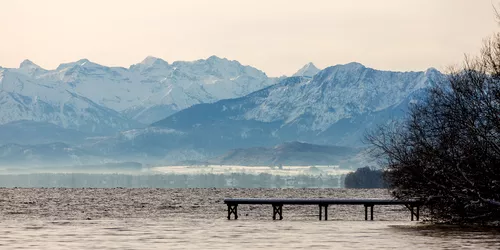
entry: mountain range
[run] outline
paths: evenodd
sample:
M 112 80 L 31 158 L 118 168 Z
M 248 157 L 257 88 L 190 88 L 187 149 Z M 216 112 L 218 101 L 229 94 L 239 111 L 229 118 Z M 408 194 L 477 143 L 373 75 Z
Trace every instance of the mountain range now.
M 366 131 L 374 128 L 378 125 L 391 122 L 402 117 L 411 102 L 418 101 L 426 88 L 443 80 L 443 75 L 433 68 L 423 72 L 395 72 L 374 70 L 357 63 L 327 67 L 312 77 L 293 77 L 287 78 L 274 85 L 240 98 L 219 101 L 211 104 L 202 104 L 183 110 L 151 125 L 158 128 L 169 129 L 185 135 L 180 138 L 168 137 L 163 141 L 177 140 L 175 144 L 205 151 L 211 151 L 217 154 L 234 148 L 251 147 L 269 147 L 285 142 L 298 140 L 309 143 L 355 147 L 363 146 L 361 139 Z
M 206 59 L 191 62 L 177 61 L 170 64 L 160 58 L 148 57 L 141 62 L 128 68 L 103 66 L 85 59 L 74 62 L 61 64 L 55 70 L 46 70 L 28 60 L 23 61 L 17 69 L 0 68 L 0 101 L 13 112 L 0 114 L 0 122 L 4 123 L 22 119 L 53 123 L 63 127 L 86 131 L 93 127 L 95 120 L 105 123 L 108 129 L 118 131 L 129 128 L 138 127 L 138 123 L 148 125 L 178 111 L 199 103 L 209 103 L 224 99 L 243 96 L 252 92 L 274 84 L 277 79 L 268 77 L 261 71 L 249 66 L 243 66 L 238 62 L 212 56 Z M 96 130 L 106 126 L 95 126 Z
M 189 62 L 176 62 L 170 63 L 158 58 L 150 57 L 127 68 L 102 66 L 85 59 L 75 62 L 62 64 L 54 70 L 46 70 L 27 60 L 16 69 L 0 68 L 0 145 L 9 143 L 33 145 L 37 144 L 66 143 L 93 157 L 97 155 L 107 158 L 160 164 L 191 160 L 205 160 L 227 154 L 235 149 L 256 148 L 272 148 L 295 141 L 306 143 L 357 149 L 363 146 L 361 139 L 364 133 L 380 124 L 388 123 L 401 118 L 411 103 L 419 100 L 427 88 L 444 80 L 445 76 L 433 68 L 418 72 L 399 72 L 375 70 L 358 63 L 351 63 L 333 66 L 320 70 L 311 63 L 307 64 L 291 77 L 274 78 L 251 66 L 244 66 L 238 62 L 213 56 L 206 59 Z M 13 133 L 24 135 L 17 138 L 8 136 Z

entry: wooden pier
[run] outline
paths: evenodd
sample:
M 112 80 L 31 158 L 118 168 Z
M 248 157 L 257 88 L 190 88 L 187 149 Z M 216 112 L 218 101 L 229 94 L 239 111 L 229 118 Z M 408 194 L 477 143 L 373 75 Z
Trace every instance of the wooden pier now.
M 419 212 L 421 204 L 420 200 L 402 200 L 380 199 L 343 199 L 321 198 L 306 198 L 302 199 L 296 198 L 227 198 L 223 200 L 228 207 L 228 214 L 227 218 L 230 220 L 232 215 L 234 215 L 234 219 L 238 219 L 237 208 L 239 204 L 249 204 L 272 205 L 273 209 L 273 220 L 276 220 L 279 215 L 279 220 L 283 220 L 283 205 L 315 205 L 319 206 L 319 220 L 328 220 L 328 205 L 363 205 L 365 208 L 365 220 L 368 220 L 368 208 L 370 208 L 370 220 L 373 220 L 373 207 L 376 205 L 403 205 L 408 208 L 411 214 L 411 219 L 413 222 L 414 216 L 418 222 L 419 218 Z M 324 212 L 324 218 L 323 215 L 323 210 Z

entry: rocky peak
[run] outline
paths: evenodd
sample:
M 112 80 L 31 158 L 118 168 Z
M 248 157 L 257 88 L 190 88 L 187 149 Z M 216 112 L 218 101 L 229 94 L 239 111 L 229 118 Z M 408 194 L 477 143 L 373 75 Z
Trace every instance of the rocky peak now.
M 310 62 L 304 66 L 296 72 L 293 76 L 300 76 L 311 77 L 318 73 L 320 70 L 311 62 Z

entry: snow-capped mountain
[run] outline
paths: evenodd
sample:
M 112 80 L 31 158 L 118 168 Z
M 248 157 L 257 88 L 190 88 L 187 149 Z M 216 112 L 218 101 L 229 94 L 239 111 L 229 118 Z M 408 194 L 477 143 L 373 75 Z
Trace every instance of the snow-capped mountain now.
M 205 60 L 199 60 L 191 62 L 178 61 L 171 64 L 159 58 L 148 57 L 140 63 L 133 65 L 128 69 L 120 67 L 109 67 L 97 64 L 85 59 L 74 62 L 62 64 L 54 70 L 45 70 L 28 60 L 23 61 L 18 69 L 2 69 L 7 74 L 18 74 L 14 77 L 2 79 L 2 85 L 22 84 L 29 81 L 35 85 L 47 86 L 68 91 L 79 96 L 84 97 L 101 106 L 121 113 L 144 124 L 148 124 L 162 119 L 175 112 L 199 103 L 209 103 L 223 99 L 240 97 L 275 83 L 274 79 L 268 78 L 265 73 L 249 66 L 243 66 L 238 62 L 212 56 Z M 51 102 L 61 101 L 64 96 L 52 96 Z M 38 87 L 28 95 L 28 97 L 38 96 Z
M 140 126 L 137 122 L 133 121 L 113 110 L 99 105 L 87 98 L 69 90 L 56 82 L 50 81 L 38 81 L 23 73 L 23 67 L 19 70 L 0 69 L 0 124 L 5 124 L 15 121 L 26 120 L 40 122 L 48 122 L 64 128 L 93 133 L 108 133 L 126 129 L 129 129 Z
M 169 64 L 161 59 L 149 57 L 139 64 L 131 66 L 129 71 L 139 74 L 142 78 L 141 83 L 150 90 L 138 103 L 124 110 L 125 114 L 139 121 L 149 124 L 190 106 L 202 103 L 211 103 L 219 100 L 240 97 L 275 83 L 275 79 L 269 78 L 261 71 L 249 66 L 243 66 L 238 62 L 212 56 L 207 59 L 190 62 L 179 61 Z
M 444 78 L 437 70 L 431 69 L 421 72 L 396 72 L 375 70 L 356 63 L 334 66 L 320 70 L 310 63 L 301 68 L 293 77 L 269 78 L 261 71 L 249 66 L 244 66 L 237 62 L 213 56 L 207 59 L 190 62 L 176 62 L 170 63 L 158 58 L 150 57 L 128 68 L 102 66 L 85 59 L 75 62 L 62 64 L 54 70 L 46 70 L 27 60 L 16 69 L 0 68 L 0 135 L 7 135 L 11 131 L 18 133 L 40 125 L 43 130 L 64 142 L 74 133 L 82 150 L 91 151 L 107 157 L 131 160 L 154 158 L 172 162 L 186 160 L 201 160 L 215 157 L 235 148 L 270 147 L 290 141 L 301 141 L 307 143 L 356 147 L 361 146 L 361 138 L 366 130 L 401 117 L 409 104 L 419 98 L 425 89 Z M 24 138 L 35 143 L 54 143 L 50 138 Z M 87 135 L 96 133 L 108 135 L 89 139 Z M 6 136 L 4 143 L 19 143 Z M 151 127 L 142 128 L 140 123 L 153 123 Z
M 363 114 L 381 111 L 400 104 L 413 93 L 429 86 L 429 76 L 433 77 L 438 74 L 436 70 L 430 69 L 426 72 L 401 72 L 379 71 L 368 68 L 358 63 L 349 63 L 349 64 L 330 67 L 316 74 L 313 79 L 302 81 L 296 84 L 283 84 L 271 89 L 265 100 L 256 103 L 255 107 L 247 110 L 241 115 L 240 119 L 268 122 L 281 121 L 286 125 L 294 124 L 299 125 L 301 130 L 322 132 L 326 130 L 333 124 L 343 119 L 350 118 Z
M 152 125 L 176 130 L 185 133 L 190 147 L 206 149 L 225 149 L 258 146 L 271 146 L 288 141 L 299 140 L 310 143 L 352 146 L 361 146 L 361 139 L 366 130 L 401 117 L 404 111 L 413 100 L 420 97 L 424 89 L 443 79 L 443 75 L 433 68 L 423 72 L 401 72 L 381 71 L 368 68 L 358 63 L 351 63 L 329 67 L 319 72 L 313 77 L 290 77 L 277 84 L 238 99 L 224 100 L 211 104 L 197 105 L 179 112 Z M 197 141 L 193 138 L 204 138 Z
M 210 103 L 223 99 L 240 97 L 273 84 L 277 81 L 267 77 L 265 73 L 249 66 L 244 66 L 237 62 L 213 56 L 207 59 L 190 62 L 179 61 L 171 64 L 159 58 L 148 57 L 138 64 L 133 65 L 129 68 L 103 66 L 85 59 L 60 65 L 54 70 L 45 70 L 29 60 L 23 61 L 18 69 L 0 68 L 0 124 L 21 120 L 53 123 L 64 128 L 88 132 L 106 133 L 140 127 L 140 123 L 149 124 L 164 118 L 178 111 L 199 103 Z
M 316 67 L 312 62 L 310 62 L 297 71 L 293 76 L 294 76 L 313 77 L 315 75 L 319 72 L 322 71 Z
M 31 61 L 29 60 L 25 60 L 20 64 L 19 71 L 27 75 L 31 76 L 35 76 L 46 73 L 48 71 L 35 64 Z

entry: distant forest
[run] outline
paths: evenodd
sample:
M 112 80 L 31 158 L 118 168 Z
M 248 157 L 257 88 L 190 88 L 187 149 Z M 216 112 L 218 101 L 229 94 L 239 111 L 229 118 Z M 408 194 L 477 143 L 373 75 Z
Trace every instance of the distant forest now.
M 315 176 L 311 175 L 281 176 L 262 173 L 258 175 L 240 173 L 224 174 L 195 174 L 191 175 L 171 174 L 140 175 L 122 174 L 84 174 L 80 173 L 70 174 L 54 174 L 42 173 L 40 174 L 24 174 L 0 175 L 0 187 L 12 188 L 16 187 L 31 188 L 41 187 L 80 188 L 113 188 L 117 187 L 132 188 L 332 188 L 343 187 L 343 182 L 344 176 L 330 175 Z
M 359 168 L 354 172 L 347 174 L 345 178 L 345 187 L 348 188 L 386 188 L 387 184 L 383 179 L 384 174 L 383 170 L 375 169 L 368 167 L 362 167 L 364 168 Z

